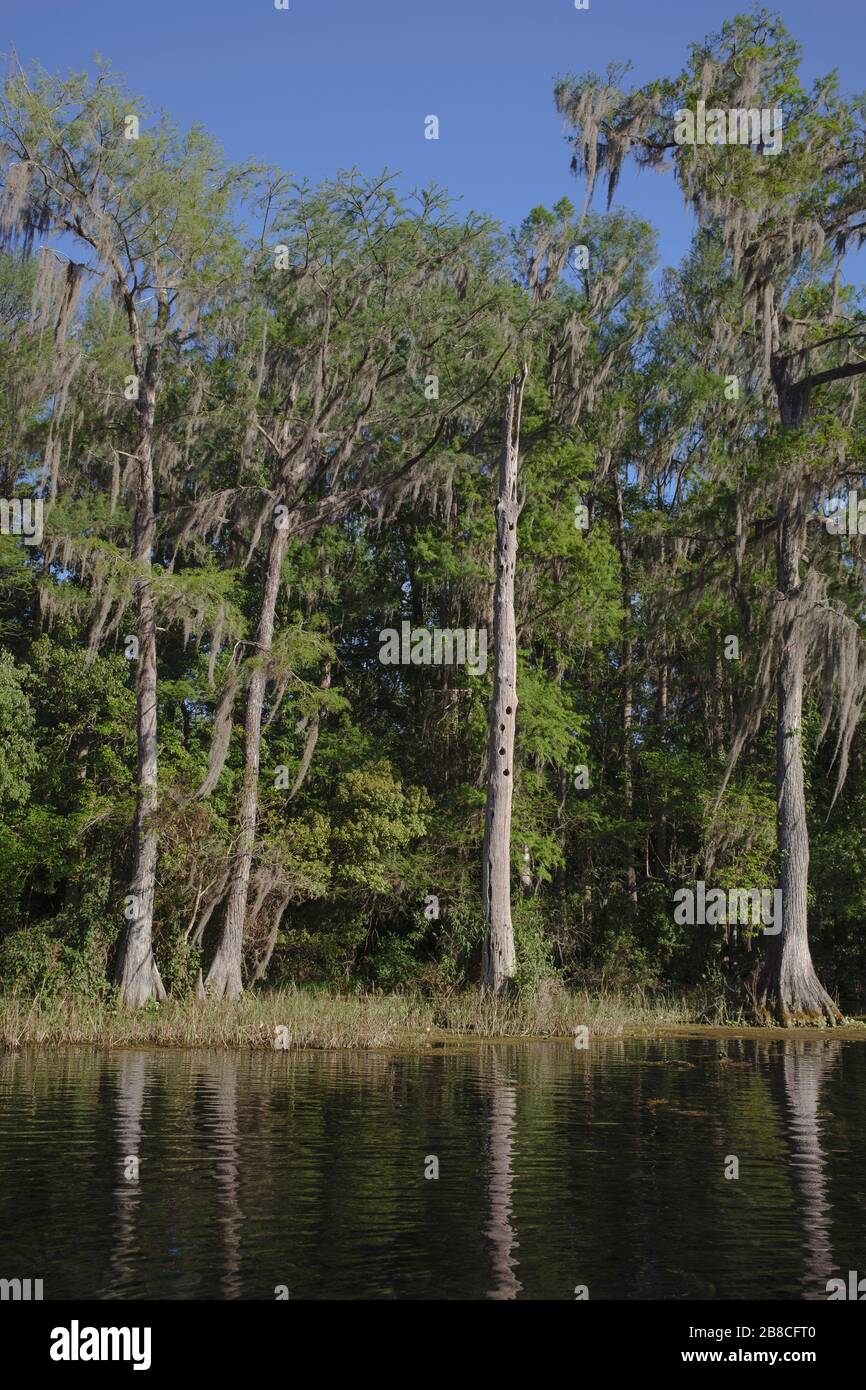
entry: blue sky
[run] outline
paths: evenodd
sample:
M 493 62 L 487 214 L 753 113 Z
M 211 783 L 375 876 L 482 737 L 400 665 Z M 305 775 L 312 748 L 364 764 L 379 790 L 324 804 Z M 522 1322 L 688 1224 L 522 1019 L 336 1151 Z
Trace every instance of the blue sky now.
M 589 11 L 575 11 L 574 0 L 290 0 L 289 11 L 277 11 L 272 0 L 72 0 L 53 6 L 34 0 L 2 0 L 0 52 L 15 47 L 23 63 L 37 58 L 48 70 L 87 69 L 98 51 L 153 105 L 164 108 L 183 125 L 198 121 L 219 139 L 230 159 L 264 159 L 314 181 L 355 164 L 369 175 L 387 168 L 401 173 L 410 187 L 436 180 L 469 207 L 514 226 L 537 203 L 550 205 L 565 193 L 578 203 L 582 189 L 568 171 L 569 153 L 551 95 L 556 73 L 604 70 L 610 60 L 633 60 L 635 81 L 679 71 L 689 44 L 747 5 L 703 0 L 590 0 Z M 803 46 L 806 79 L 838 67 L 844 91 L 861 90 L 866 46 L 866 0 L 781 0 L 774 6 Z M 669 176 L 626 172 L 615 201 L 649 219 L 658 228 L 664 262 L 676 262 L 687 248 L 692 225 Z M 424 139 L 424 118 L 433 113 L 441 120 L 439 141 Z

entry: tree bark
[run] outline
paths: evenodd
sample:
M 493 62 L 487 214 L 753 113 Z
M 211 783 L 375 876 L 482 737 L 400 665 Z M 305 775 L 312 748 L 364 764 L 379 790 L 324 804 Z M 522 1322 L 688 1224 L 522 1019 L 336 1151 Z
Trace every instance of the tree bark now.
M 668 718 L 670 667 L 665 653 L 662 657 L 659 668 L 657 699 L 657 723 L 659 731 L 659 746 L 665 748 L 666 726 Z M 659 814 L 656 838 L 656 857 L 658 869 L 663 877 L 667 878 L 669 866 L 668 861 L 668 820 L 664 803 Z M 666 653 L 666 627 L 662 624 L 662 640 L 665 645 L 663 649 Z
M 633 649 L 629 632 L 631 617 L 631 601 L 628 548 L 625 523 L 622 487 L 617 467 L 613 465 L 612 472 L 614 486 L 621 579 L 621 598 L 623 607 L 625 630 L 621 646 L 621 672 L 624 680 L 622 725 L 623 801 L 627 824 L 631 827 L 633 819 L 633 779 L 632 756 L 633 695 Z M 633 907 L 637 907 L 638 901 L 634 846 L 629 829 L 629 838 L 626 850 L 626 873 L 628 897 Z
M 138 472 L 132 558 L 138 572 L 135 582 L 137 613 L 138 658 L 136 667 L 137 753 L 138 781 L 133 837 L 133 860 L 130 913 L 120 939 L 114 968 L 114 983 L 118 986 L 123 1007 L 138 1008 L 154 998 L 164 1001 L 166 994 L 154 959 L 152 939 L 158 841 L 155 819 L 158 805 L 156 608 L 151 579 L 152 553 L 156 537 L 153 449 L 157 371 L 168 308 L 161 298 L 157 321 L 160 337 L 149 349 L 144 377 L 139 386 L 139 441 L 136 455 Z M 141 367 L 141 349 L 136 342 L 134 359 L 137 375 Z M 137 337 L 137 322 L 131 309 L 134 342 Z
M 777 675 L 776 773 L 777 825 L 782 901 L 782 930 L 772 938 L 757 978 L 756 996 L 759 1012 L 787 1025 L 825 1020 L 833 1024 L 841 1021 L 840 1013 L 816 976 L 810 953 L 807 926 L 807 903 L 809 852 L 802 746 L 802 717 L 805 653 L 797 606 L 800 584 L 799 575 L 805 528 L 802 502 L 797 488 L 778 507 L 777 582 L 786 611 L 783 627 L 783 649 Z
M 290 801 L 302 787 L 311 766 L 318 739 L 322 709 L 317 709 L 311 717 L 304 748 L 295 780 L 289 794 Z M 331 686 L 332 674 L 332 662 L 326 659 L 324 672 L 319 688 L 323 690 L 329 690 Z
M 518 521 L 520 509 L 517 492 L 521 408 L 527 372 L 525 365 L 519 375 L 513 378 L 508 387 L 496 506 L 497 560 L 494 607 L 495 655 L 492 699 L 490 709 L 486 816 L 483 855 L 483 899 L 486 927 L 482 964 L 482 984 L 498 995 L 517 971 L 511 913 L 511 873 L 510 852 L 514 763 L 514 742 L 517 701 L 517 655 L 514 593 Z
M 244 766 L 238 813 L 238 827 L 231 863 L 229 893 L 218 943 L 204 986 L 209 996 L 237 999 L 243 991 L 242 974 L 243 939 L 258 812 L 258 786 L 262 717 L 267 680 L 267 658 L 272 649 L 276 608 L 283 562 L 289 534 L 288 527 L 274 526 L 267 553 L 265 581 L 256 639 L 257 661 L 248 685 L 245 708 L 244 741 Z

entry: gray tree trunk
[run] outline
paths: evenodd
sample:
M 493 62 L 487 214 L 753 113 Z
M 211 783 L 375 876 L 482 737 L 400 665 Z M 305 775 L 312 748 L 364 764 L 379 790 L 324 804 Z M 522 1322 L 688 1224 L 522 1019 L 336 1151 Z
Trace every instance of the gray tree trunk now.
M 657 697 L 657 719 L 661 747 L 665 746 L 665 729 L 668 717 L 670 667 L 664 655 L 659 668 L 659 679 Z M 668 822 L 664 807 L 660 812 L 656 838 L 656 856 L 658 868 L 664 878 L 668 876 Z M 666 627 L 662 625 L 662 638 L 666 650 Z
M 158 842 L 155 820 L 158 803 L 157 774 L 157 679 L 156 608 L 151 581 L 151 558 L 156 535 L 153 459 L 153 436 L 156 396 L 156 375 L 161 343 L 150 349 L 143 381 L 139 383 L 139 441 L 136 457 L 138 473 L 132 557 L 138 571 L 135 586 L 137 613 L 138 657 L 136 671 L 138 782 L 133 836 L 132 901 L 116 954 L 114 977 L 123 1007 L 136 1008 L 155 998 L 162 1000 L 167 997 L 154 959 L 152 937 Z M 160 305 L 160 327 L 167 311 Z M 136 353 L 136 369 L 140 368 L 140 355 Z
M 520 374 L 512 379 L 508 387 L 496 507 L 496 573 L 494 606 L 495 658 L 490 712 L 486 816 L 483 855 L 483 902 L 486 925 L 482 963 L 482 985 L 499 994 L 516 972 L 516 964 L 511 911 L 511 866 L 510 862 L 515 723 L 517 704 L 517 655 L 514 595 L 518 519 L 520 508 L 517 491 L 521 408 L 527 372 L 525 365 Z
M 628 547 L 625 523 L 622 485 L 616 465 L 611 468 L 614 485 L 621 578 L 621 591 L 625 628 L 621 649 L 621 669 L 624 680 L 622 725 L 623 799 L 626 821 L 631 827 L 633 816 L 632 728 L 633 724 L 633 649 L 629 631 L 631 619 L 631 600 Z M 634 845 L 630 837 L 626 850 L 626 876 L 628 897 L 633 907 L 637 907 L 638 900 Z
M 809 849 L 802 748 L 802 714 L 805 656 L 802 633 L 796 609 L 800 583 L 799 572 L 804 540 L 803 506 L 794 487 L 778 508 L 777 585 L 787 609 L 783 630 L 783 650 L 777 674 L 776 784 L 777 800 L 777 833 L 780 861 L 780 886 L 782 894 L 782 930 L 771 941 L 758 975 L 755 993 L 759 1010 L 783 1024 L 812 1023 L 821 1019 L 834 1023 L 841 1021 L 840 1013 L 818 979 L 812 963 L 807 933 L 807 904 Z
M 244 741 L 244 765 L 238 812 L 238 828 L 231 862 L 229 893 L 218 943 L 205 982 L 206 993 L 213 997 L 238 998 L 242 992 L 242 957 L 250 878 L 258 816 L 258 787 L 262 716 L 267 680 L 267 659 L 272 649 L 276 607 L 283 561 L 289 534 L 288 527 L 274 527 L 267 552 L 265 581 L 256 639 L 257 661 L 248 685 L 245 708 Z
M 297 774 L 289 795 L 289 801 L 298 793 L 304 782 L 311 766 L 317 743 L 320 729 L 321 710 L 317 709 L 311 716 L 304 747 Z M 332 665 L 330 660 L 326 660 L 323 677 L 320 682 L 320 689 L 329 690 L 331 686 L 332 674 Z

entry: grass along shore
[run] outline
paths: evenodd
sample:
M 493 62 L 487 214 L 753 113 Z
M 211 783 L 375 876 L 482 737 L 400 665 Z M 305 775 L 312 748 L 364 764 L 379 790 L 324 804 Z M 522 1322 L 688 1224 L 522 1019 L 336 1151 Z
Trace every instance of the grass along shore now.
M 542 989 L 531 995 L 494 999 L 473 988 L 429 998 L 408 993 L 339 995 L 318 989 L 293 988 L 245 995 L 236 1003 L 180 999 L 126 1013 L 111 999 L 100 1002 L 71 997 L 27 999 L 21 996 L 0 996 L 0 1051 L 29 1046 L 89 1045 L 112 1048 L 131 1047 L 272 1049 L 285 1040 L 289 1049 L 367 1049 L 393 1047 L 420 1049 L 445 1042 L 477 1039 L 570 1038 L 583 1026 L 596 1039 L 690 1031 L 788 1036 L 825 1030 L 753 1027 L 744 1014 L 727 1015 L 704 999 L 638 990 L 627 992 Z M 866 1038 L 866 1023 L 850 1018 L 843 1027 L 830 1030 L 833 1036 Z
M 542 990 L 531 996 L 495 1000 L 472 989 L 432 998 L 409 994 L 336 995 L 319 990 L 293 989 L 244 995 L 239 1002 L 175 1000 L 124 1013 L 113 1000 L 95 1002 L 72 997 L 27 999 L 19 996 L 0 997 L 0 1047 L 7 1050 L 29 1045 L 87 1044 L 108 1047 L 128 1046 L 274 1048 L 278 1027 L 287 1029 L 289 1048 L 377 1048 L 395 1046 L 424 1047 L 434 1039 L 570 1037 L 583 1025 L 596 1037 L 616 1037 L 625 1032 L 648 1032 L 696 1022 L 701 1012 L 692 1000 L 643 992 L 594 994 L 586 991 Z

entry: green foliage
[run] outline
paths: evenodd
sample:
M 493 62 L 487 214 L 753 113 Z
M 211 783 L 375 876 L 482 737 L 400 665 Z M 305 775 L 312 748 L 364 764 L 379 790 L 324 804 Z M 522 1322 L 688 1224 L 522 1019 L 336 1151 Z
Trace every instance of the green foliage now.
M 0 812 L 8 814 L 12 807 L 23 807 L 30 797 L 30 777 L 36 765 L 38 756 L 33 737 L 34 717 L 27 691 L 29 673 L 18 670 L 10 653 L 0 650 Z
M 561 81 L 556 93 L 590 189 L 603 172 L 612 196 L 626 150 L 648 165 L 670 148 L 672 112 L 699 99 L 732 105 L 751 57 L 759 99 L 785 108 L 784 154 L 770 160 L 749 148 L 676 147 L 675 172 L 699 220 L 689 254 L 654 285 L 655 233 L 627 211 L 535 207 L 510 238 L 483 217 L 459 218 L 440 188 L 402 199 L 392 178 L 346 173 L 313 188 L 273 171 L 230 169 L 206 133 L 154 115 L 103 65 L 95 78 L 11 74 L 0 111 L 5 249 L 0 254 L 0 456 L 6 497 L 46 503 L 40 545 L 0 534 L 0 972 L 4 989 L 51 1002 L 68 991 L 102 1004 L 129 888 L 138 775 L 134 643 L 142 584 L 157 608 L 159 844 L 153 944 L 164 984 L 186 1009 L 222 918 L 238 829 L 249 688 L 264 681 L 256 824 L 244 947 L 245 982 L 435 993 L 453 1002 L 478 980 L 484 924 L 480 899 L 489 705 L 493 684 L 494 509 L 506 381 L 525 362 L 515 606 L 518 694 L 511 854 L 518 1013 L 559 983 L 596 989 L 690 988 L 732 1009 L 764 945 L 753 931 L 723 935 L 673 922 L 673 893 L 684 884 L 766 888 L 777 884 L 774 719 L 779 508 L 796 493 L 806 537 L 800 576 L 810 588 L 804 746 L 812 856 L 810 934 L 819 971 L 853 1005 L 866 997 L 863 690 L 863 571 L 860 538 L 828 535 L 819 512 L 862 480 L 864 405 L 850 390 L 865 323 L 860 293 L 835 277 L 832 256 L 856 237 L 863 200 L 862 105 L 842 99 L 834 79 L 810 94 L 800 83 L 798 48 L 775 16 L 738 16 L 691 50 L 682 72 L 627 91 L 622 69 Z M 488 667 L 385 665 L 379 658 L 383 629 L 483 630 Z M 142 416 L 123 383 L 151 363 L 156 377 L 153 428 L 156 518 L 149 566 L 136 548 L 134 495 Z M 766 344 L 780 366 L 803 355 L 823 374 L 800 428 L 781 428 Z M 277 506 L 290 522 L 276 592 L 273 643 L 257 637 Z M 99 272 L 76 301 L 68 244 Z M 252 233 L 243 219 L 260 206 L 270 220 Z M 124 139 L 125 116 L 140 115 L 140 139 Z

